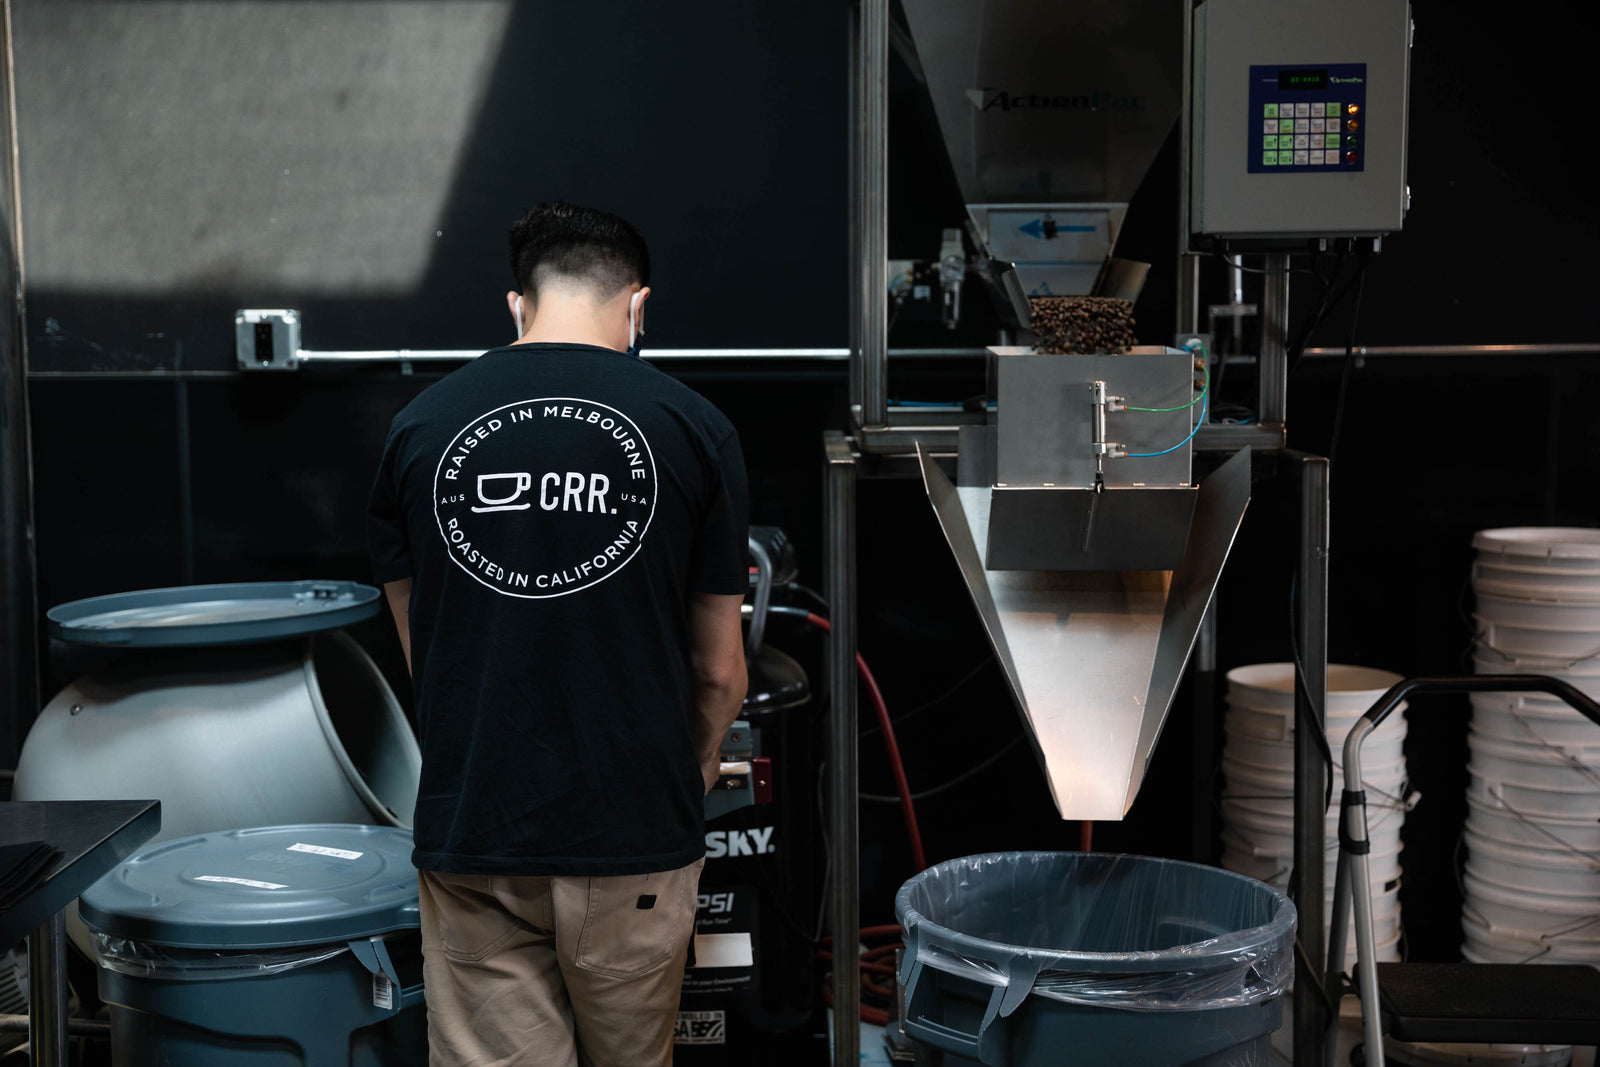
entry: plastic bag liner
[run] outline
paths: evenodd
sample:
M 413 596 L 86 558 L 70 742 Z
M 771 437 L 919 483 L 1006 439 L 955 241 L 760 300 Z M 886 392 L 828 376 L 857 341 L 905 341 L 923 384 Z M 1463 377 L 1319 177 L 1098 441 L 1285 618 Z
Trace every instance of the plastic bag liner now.
M 223 951 L 171 948 L 115 937 L 91 929 L 93 953 L 101 966 L 118 973 L 138 978 L 183 981 L 217 981 L 265 976 L 314 965 L 351 951 L 349 943 L 302 946 L 250 951 Z
M 1205 1011 L 1256 1004 L 1278 997 L 1291 981 L 1296 910 L 1286 896 L 1264 882 L 1211 867 L 1155 858 L 1078 853 L 1007 852 L 952 859 L 909 879 L 896 896 L 896 915 L 907 936 L 901 979 L 909 994 L 923 967 L 951 973 L 995 988 L 986 1017 L 1011 1016 L 1029 994 L 1077 1005 L 1148 1012 Z

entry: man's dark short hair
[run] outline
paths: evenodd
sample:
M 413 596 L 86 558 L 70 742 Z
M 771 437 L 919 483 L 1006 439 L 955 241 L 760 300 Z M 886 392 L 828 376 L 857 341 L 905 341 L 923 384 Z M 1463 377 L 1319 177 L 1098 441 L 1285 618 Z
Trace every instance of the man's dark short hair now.
M 631 285 L 649 285 L 650 268 L 649 255 L 644 237 L 635 226 L 615 214 L 558 201 L 536 205 L 514 224 L 509 235 L 510 264 L 520 292 L 528 299 L 536 302 L 538 283 L 556 276 L 582 282 L 608 297 Z

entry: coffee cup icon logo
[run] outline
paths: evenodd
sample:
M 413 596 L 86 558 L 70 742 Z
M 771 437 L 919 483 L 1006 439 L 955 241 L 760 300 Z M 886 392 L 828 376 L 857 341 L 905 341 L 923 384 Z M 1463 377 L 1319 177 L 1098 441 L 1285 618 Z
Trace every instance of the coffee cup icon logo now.
M 472 506 L 471 511 L 479 514 L 491 512 L 528 510 L 532 502 L 518 504 L 513 502 L 532 486 L 532 475 L 523 471 L 480 475 L 477 478 L 477 496 L 484 506 Z M 512 479 L 509 493 L 504 479 Z

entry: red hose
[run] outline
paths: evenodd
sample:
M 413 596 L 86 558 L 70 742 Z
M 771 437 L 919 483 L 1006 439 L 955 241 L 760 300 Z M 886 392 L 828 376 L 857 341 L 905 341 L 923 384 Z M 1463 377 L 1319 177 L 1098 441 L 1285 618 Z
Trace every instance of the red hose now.
M 1080 851 L 1087 853 L 1093 851 L 1093 822 L 1088 820 L 1083 820 L 1080 824 Z
M 912 799 L 897 741 L 884 699 L 873 675 L 859 651 L 856 656 L 857 669 L 875 708 L 900 800 L 906 826 L 915 872 L 922 872 L 927 866 L 923 845 Z M 809 611 L 806 616 L 807 622 L 825 632 L 831 632 L 829 620 Z

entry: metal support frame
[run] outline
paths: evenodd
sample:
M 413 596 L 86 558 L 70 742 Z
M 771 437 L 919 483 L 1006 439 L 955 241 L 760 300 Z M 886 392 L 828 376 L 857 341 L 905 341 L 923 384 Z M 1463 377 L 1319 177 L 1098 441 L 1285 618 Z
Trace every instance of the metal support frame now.
M 41 924 L 28 938 L 30 1015 L 29 1032 L 29 1062 L 37 1067 L 63 1067 L 67 1062 L 68 1032 L 65 920 L 62 912 L 58 912 Z
M 25 320 L 23 313 L 24 260 L 18 180 L 11 5 L 7 0 L 0 9 L 0 59 L 4 66 L 0 87 L 5 95 L 0 110 L 5 125 L 2 195 L 0 199 L 0 336 L 0 680 L 0 708 L 7 708 L 6 721 L 0 727 L 0 766 L 13 766 L 26 732 L 39 708 L 39 671 L 35 553 L 33 538 L 32 475 Z
M 1261 303 L 1258 402 L 1259 422 L 1268 425 L 1282 427 L 1286 421 L 1288 375 L 1287 352 L 1290 276 L 1290 262 L 1287 253 L 1266 255 L 1263 294 Z
M 855 111 L 853 188 L 857 193 L 851 237 L 856 253 L 854 260 L 855 299 L 858 307 L 852 347 L 861 356 L 855 368 L 860 376 L 852 392 L 859 397 L 858 424 L 863 427 L 887 426 L 887 77 L 889 0 L 859 0 L 854 59 Z
M 1295 816 L 1293 896 L 1299 916 L 1295 996 L 1293 1006 L 1294 1059 L 1298 1067 L 1324 1067 L 1324 1030 L 1330 1022 L 1321 998 L 1315 994 L 1324 979 L 1325 921 L 1324 912 L 1325 808 L 1328 768 L 1317 740 L 1325 731 L 1328 643 L 1329 464 L 1325 457 L 1289 452 L 1284 457 L 1295 464 L 1300 498 L 1299 517 L 1300 541 L 1296 572 L 1295 636 L 1299 671 L 1295 693 L 1294 808 Z
M 824 433 L 826 554 L 825 585 L 831 615 L 826 657 L 829 693 L 828 808 L 832 862 L 830 905 L 832 936 L 833 1064 L 857 1065 L 860 1055 L 858 754 L 855 608 L 856 590 L 855 575 L 856 545 L 855 498 L 857 462 L 850 440 L 837 430 Z
M 1194 703 L 1190 740 L 1190 762 L 1194 801 L 1191 811 L 1191 836 L 1190 857 L 1192 861 L 1209 865 L 1214 863 L 1215 806 L 1211 794 L 1214 780 L 1217 709 L 1216 690 L 1218 659 L 1217 639 L 1219 590 L 1213 594 L 1198 633 L 1193 654 L 1191 691 Z

